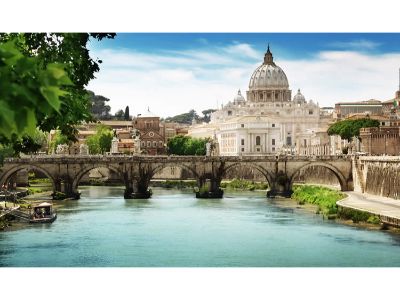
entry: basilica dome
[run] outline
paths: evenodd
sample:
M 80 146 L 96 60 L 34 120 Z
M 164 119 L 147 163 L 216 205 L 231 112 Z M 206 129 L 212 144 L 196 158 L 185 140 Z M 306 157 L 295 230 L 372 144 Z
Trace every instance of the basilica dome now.
M 245 98 L 242 95 L 240 90 L 239 90 L 237 95 L 235 96 L 234 100 L 234 104 L 239 104 L 245 102 Z
M 283 70 L 273 62 L 273 57 L 268 45 L 268 49 L 265 55 L 263 64 L 256 69 L 253 73 L 250 79 L 249 86 L 250 92 L 251 90 L 278 89 L 288 89 L 289 87 L 288 80 Z
M 293 102 L 298 103 L 306 103 L 306 99 L 305 99 L 304 95 L 301 94 L 300 90 L 299 88 L 297 93 L 293 98 Z

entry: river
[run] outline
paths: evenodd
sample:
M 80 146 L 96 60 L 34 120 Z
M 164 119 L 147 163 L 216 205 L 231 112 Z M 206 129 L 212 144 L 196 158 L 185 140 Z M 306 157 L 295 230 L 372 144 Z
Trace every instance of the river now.
M 22 229 L 0 232 L 0 266 L 5 267 L 400 267 L 400 235 L 388 232 L 376 231 L 339 224 L 334 221 L 323 220 L 321 215 L 316 215 L 305 210 L 281 206 L 278 200 L 266 199 L 263 192 L 226 192 L 224 199 L 196 199 L 191 192 L 153 188 L 153 197 L 148 200 L 124 200 L 122 187 L 93 187 L 81 187 L 81 199 L 77 201 L 67 201 L 58 208 L 58 219 L 51 224 L 28 225 Z

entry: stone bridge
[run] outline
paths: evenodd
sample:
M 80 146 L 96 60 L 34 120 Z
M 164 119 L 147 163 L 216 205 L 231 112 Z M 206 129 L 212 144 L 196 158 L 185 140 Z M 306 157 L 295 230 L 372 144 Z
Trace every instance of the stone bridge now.
M 150 181 L 155 174 L 165 168 L 174 166 L 187 170 L 197 182 L 198 191 L 196 197 L 223 197 L 223 192 L 220 188 L 220 184 L 227 171 L 233 168 L 238 168 L 245 165 L 261 172 L 269 186 L 268 196 L 291 196 L 293 183 L 296 174 L 311 166 L 320 166 L 329 169 L 337 178 L 343 191 L 353 190 L 352 162 L 350 157 L 329 156 L 313 157 L 291 156 L 244 156 L 238 157 L 170 156 L 102 156 L 98 155 L 76 156 L 44 155 L 28 157 L 5 159 L 4 164 L 0 170 L 0 186 L 4 187 L 17 172 L 24 169 L 40 171 L 51 179 L 53 187 L 53 196 L 62 191 L 67 197 L 79 199 L 78 185 L 83 176 L 92 169 L 100 167 L 105 167 L 116 173 L 125 184 L 124 198 L 149 198 L 151 194 L 148 188 Z

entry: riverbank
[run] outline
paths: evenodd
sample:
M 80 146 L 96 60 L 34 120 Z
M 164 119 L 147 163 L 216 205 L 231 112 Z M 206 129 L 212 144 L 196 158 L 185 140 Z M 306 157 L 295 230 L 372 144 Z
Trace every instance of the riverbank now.
M 342 207 L 337 203 L 349 203 L 349 199 L 353 199 L 350 204 L 354 204 L 355 192 L 351 192 L 343 193 L 336 189 L 325 186 L 311 185 L 299 185 L 294 187 L 294 192 L 292 197 L 299 205 L 303 205 L 307 203 L 313 205 L 315 209 L 315 213 L 322 213 L 324 218 L 334 220 L 338 223 L 345 225 L 374 230 L 388 230 L 394 233 L 400 233 L 400 228 L 388 225 L 389 224 L 383 224 L 376 210 L 374 211 L 370 209 L 369 211 L 364 208 L 374 206 L 373 195 L 365 196 L 367 199 L 362 203 L 358 203 L 358 205 L 346 207 Z M 398 207 L 394 208 L 400 217 L 400 203 L 397 203 Z M 387 206 L 386 208 L 386 216 L 387 214 Z M 382 207 L 380 211 L 384 210 Z

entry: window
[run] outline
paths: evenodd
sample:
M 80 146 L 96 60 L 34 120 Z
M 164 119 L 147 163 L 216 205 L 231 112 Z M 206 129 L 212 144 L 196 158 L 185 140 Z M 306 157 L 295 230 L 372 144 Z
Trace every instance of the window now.
M 149 141 L 147 141 L 147 147 L 151 147 L 151 142 Z
M 153 147 L 157 148 L 155 147 L 157 147 L 157 142 L 155 141 L 153 141 Z
M 256 145 L 259 146 L 261 141 L 261 140 L 260 136 L 256 136 Z
M 244 128 L 244 124 L 241 124 L 241 128 Z
M 244 148 L 241 148 L 241 151 L 244 152 Z
M 307 145 L 307 141 L 308 140 L 304 139 L 304 147 L 308 146 Z
M 143 140 L 141 143 L 142 148 L 143 147 L 145 147 L 145 142 Z
M 275 146 L 275 139 L 272 139 L 272 145 Z
M 244 139 L 241 139 L 241 145 L 244 145 L 244 141 L 245 143 Z
M 287 136 L 286 140 L 286 144 L 289 146 L 293 145 L 292 144 L 291 136 Z
M 260 152 L 260 148 L 257 148 L 257 152 Z
M 313 114 L 313 110 L 309 110 L 309 115 L 312 115 Z
M 272 127 L 275 127 L 275 124 L 272 124 Z
M 228 116 L 231 116 L 232 115 L 232 111 L 228 111 Z
M 262 101 L 263 97 L 263 94 L 261 92 L 260 94 L 260 98 Z
M 159 147 L 163 147 L 163 142 L 161 141 L 159 141 Z
M 274 152 L 275 151 L 275 147 L 272 147 L 272 151 Z
M 275 99 L 278 99 L 278 95 L 279 94 L 275 93 Z

